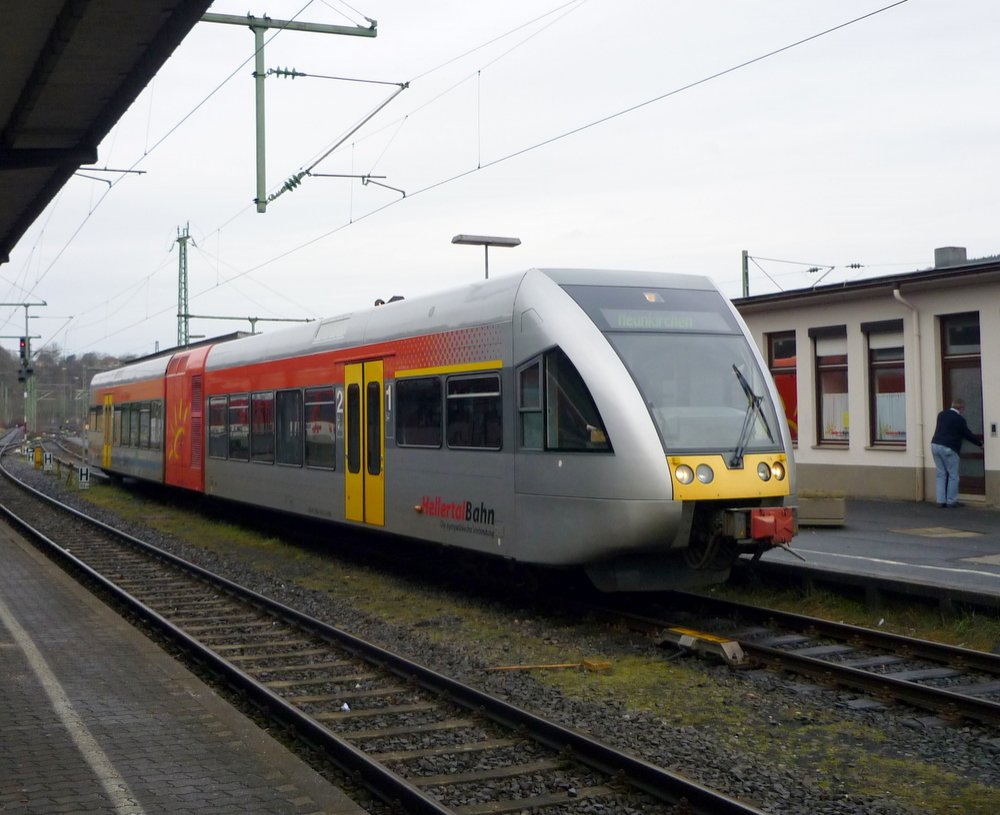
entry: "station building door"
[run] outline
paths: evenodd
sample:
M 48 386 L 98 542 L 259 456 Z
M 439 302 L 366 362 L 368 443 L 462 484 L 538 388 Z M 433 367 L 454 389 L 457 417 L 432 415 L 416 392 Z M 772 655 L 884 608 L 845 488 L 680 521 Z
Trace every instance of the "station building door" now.
M 964 399 L 966 406 L 964 414 L 970 429 L 982 443 L 984 430 L 983 415 L 981 354 L 979 312 L 940 316 L 942 345 L 943 404 L 946 408 L 955 397 Z M 983 449 L 965 443 L 961 454 L 959 492 L 970 495 L 985 495 L 985 467 Z

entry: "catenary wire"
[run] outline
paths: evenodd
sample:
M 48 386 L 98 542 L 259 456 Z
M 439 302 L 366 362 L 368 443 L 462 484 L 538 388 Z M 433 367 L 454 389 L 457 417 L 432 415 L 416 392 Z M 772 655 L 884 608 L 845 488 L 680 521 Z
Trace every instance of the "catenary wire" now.
M 479 171 L 505 162 L 664 100 L 685 92 L 843 29 L 905 4 L 910 0 L 899 0 L 776 49 L 772 50 L 646 100 L 519 149 L 485 163 L 434 182 L 407 194 L 407 198 L 412 198 L 468 176 Z M 229 278 L 232 281 L 260 270 L 318 242 L 360 221 L 373 216 L 405 199 L 397 199 L 389 202 L 351 220 L 286 250 Z M 218 286 L 213 286 L 195 293 L 196 298 Z M 131 325 L 107 335 L 112 336 L 135 326 Z M 167 308 L 155 314 L 163 314 L 171 309 Z
M 406 198 L 391 201 L 351 220 L 270 258 L 244 271 L 241 276 L 251 274 L 329 237 L 358 222 L 381 212 L 406 200 L 456 181 L 480 171 L 500 164 L 630 113 L 685 92 L 823 37 L 907 3 L 910 0 L 898 0 L 892 3 L 781 47 L 752 58 L 641 102 L 489 161 L 439 180 L 407 194 Z
M 571 0 L 571 2 L 563 4 L 516 27 L 473 48 L 468 50 L 457 56 L 439 65 L 425 71 L 418 75 L 416 78 L 422 78 L 470 54 L 487 47 L 492 44 L 509 36 L 533 24 L 538 21 L 568 8 L 570 11 L 588 1 L 586 0 Z M 147 148 L 142 157 L 132 164 L 128 169 L 134 169 L 141 161 L 161 144 L 227 83 L 256 55 L 256 50 L 247 59 L 238 66 L 212 91 L 158 140 L 154 143 L 152 147 Z M 213 232 L 208 234 L 214 234 L 224 228 L 252 208 L 252 203 L 242 207 L 225 222 Z M 296 19 L 311 5 L 314 0 L 309 0 L 291 19 Z M 67 243 L 67 247 L 72 240 L 93 213 L 93 209 L 87 217 Z M 41 280 L 51 269 L 54 264 L 50 264 L 36 282 L 36 286 Z M 265 42 L 268 43 L 284 29 L 279 29 Z M 528 40 L 525 40 L 508 50 L 505 54 L 510 52 Z M 344 5 L 351 9 L 356 13 L 361 14 L 346 3 Z M 101 201 L 103 201 L 110 189 L 102 196 Z M 490 64 L 494 63 L 498 60 L 494 59 Z M 113 183 L 118 184 L 116 183 L 122 179 L 118 179 Z M 365 20 L 370 20 L 366 16 Z M 96 306 L 91 310 L 96 310 Z
M 242 68 L 255 58 L 257 51 L 255 50 L 212 90 L 186 114 L 163 134 L 152 146 L 144 150 L 143 154 L 129 166 L 127 170 L 133 170 L 185 123 L 229 82 L 235 77 Z M 31 291 L 46 277 L 112 190 L 128 174 L 124 174 L 110 183 L 108 189 L 102 194 L 67 240 L 62 248 L 35 281 Z M 270 37 L 262 44 L 262 48 L 285 30 L 283 27 L 278 27 Z M 309 0 L 291 19 L 292 22 L 305 11 L 316 0 Z

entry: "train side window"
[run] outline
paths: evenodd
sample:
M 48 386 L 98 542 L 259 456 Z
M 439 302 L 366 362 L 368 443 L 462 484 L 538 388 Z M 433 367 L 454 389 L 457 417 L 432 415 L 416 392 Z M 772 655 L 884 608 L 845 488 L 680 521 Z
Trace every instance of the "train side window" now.
M 150 403 L 150 448 L 156 450 L 162 449 L 163 431 L 163 400 L 155 400 Z
M 442 387 L 440 377 L 427 377 L 396 380 L 396 445 L 401 446 L 428 447 L 439 448 L 442 443 Z
M 308 468 L 335 469 L 336 454 L 335 431 L 337 418 L 334 388 L 329 387 L 309 388 L 305 390 L 304 414 L 305 446 L 305 463 Z
M 140 412 L 138 403 L 132 403 L 127 406 L 129 411 L 130 421 L 129 446 L 136 448 L 140 447 Z
M 151 414 L 149 402 L 142 402 L 137 405 L 139 414 L 139 446 L 148 449 L 150 446 L 150 424 Z
M 279 464 L 301 466 L 303 462 L 303 453 L 304 437 L 302 424 L 303 410 L 302 392 L 298 390 L 278 391 L 276 397 L 276 459 Z
M 356 384 L 350 384 L 347 389 L 347 468 L 350 473 L 359 473 L 361 466 L 361 408 L 360 387 Z
M 250 441 L 251 457 L 253 462 L 270 464 L 274 463 L 275 432 L 274 411 L 274 392 L 255 392 L 251 396 L 251 437 Z
M 543 425 L 541 373 L 541 359 L 537 359 L 518 370 L 519 400 L 519 444 L 521 448 L 539 450 L 543 449 Z
M 229 396 L 228 421 L 228 458 L 236 460 L 248 461 L 250 456 L 249 433 L 249 398 L 247 394 L 237 394 Z
M 114 446 L 120 446 L 122 443 L 122 425 L 123 419 L 121 406 L 115 406 L 113 414 L 113 423 L 112 427 L 113 443 Z
M 611 452 L 611 447 L 602 420 L 587 386 L 567 355 L 561 349 L 557 348 L 545 354 L 545 400 L 546 432 L 545 444 L 547 450 Z
M 502 440 L 502 410 L 499 374 L 451 377 L 447 381 L 447 443 L 450 448 L 500 449 Z
M 381 471 L 381 441 L 382 424 L 381 419 L 382 397 L 382 391 L 380 383 L 376 381 L 368 382 L 366 389 L 367 469 L 368 475 L 379 475 Z
M 228 450 L 227 418 L 228 408 L 228 399 L 225 395 L 209 397 L 208 447 L 208 454 L 210 458 L 223 459 L 227 458 Z
M 122 423 L 120 445 L 126 447 L 130 445 L 131 427 L 131 414 L 130 405 L 124 403 L 121 407 Z

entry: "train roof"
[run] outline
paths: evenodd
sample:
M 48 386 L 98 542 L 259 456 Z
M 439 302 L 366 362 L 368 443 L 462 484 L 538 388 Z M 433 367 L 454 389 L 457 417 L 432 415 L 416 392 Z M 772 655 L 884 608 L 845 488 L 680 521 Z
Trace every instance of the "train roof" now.
M 91 380 L 91 388 L 112 387 L 155 378 L 162 378 L 165 374 L 167 366 L 170 360 L 170 355 L 164 355 L 144 359 L 129 363 L 122 367 L 104 372 L 96 373 Z
M 558 285 L 605 285 L 667 287 L 691 289 L 716 289 L 711 281 L 701 276 L 655 272 L 584 269 L 536 269 L 476 282 L 438 292 L 379 305 L 268 334 L 250 337 L 213 348 L 207 360 L 207 370 L 216 370 L 244 364 L 283 358 L 289 355 L 332 350 L 392 340 L 417 334 L 449 331 L 471 326 L 509 322 L 512 318 L 517 292 L 525 278 L 534 275 L 548 277 Z
M 556 268 L 534 268 L 526 271 L 471 283 L 438 292 L 395 301 L 264 334 L 252 335 L 213 345 L 207 360 L 207 370 L 218 370 L 235 366 L 386 341 L 419 334 L 448 331 L 470 326 L 508 322 L 512 319 L 515 299 L 523 281 L 530 276 L 546 277 L 558 285 L 627 286 L 716 290 L 714 284 L 704 276 L 647 271 Z M 140 360 L 116 370 L 95 376 L 93 384 L 105 387 L 163 375 L 171 356 L 169 352 L 155 358 Z

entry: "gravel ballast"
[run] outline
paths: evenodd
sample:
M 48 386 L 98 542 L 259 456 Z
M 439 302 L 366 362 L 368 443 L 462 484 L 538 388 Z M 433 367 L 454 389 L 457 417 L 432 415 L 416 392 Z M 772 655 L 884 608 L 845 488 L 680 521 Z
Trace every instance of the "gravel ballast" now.
M 585 621 L 546 619 L 535 611 L 486 600 L 476 605 L 476 615 L 493 616 L 497 636 L 470 637 L 464 629 L 461 611 L 448 611 L 415 625 L 411 620 L 383 618 L 328 592 L 302 586 L 317 571 L 317 558 L 329 569 L 331 557 L 308 551 L 296 557 L 272 556 L 263 570 L 238 552 L 222 553 L 196 546 L 104 512 L 52 477 L 8 456 L 6 464 L 35 487 L 181 557 L 326 622 L 527 709 L 584 732 L 771 813 L 899 815 L 918 812 L 993 813 L 1000 810 L 1000 729 L 980 726 L 940 724 L 909 708 L 873 706 L 853 693 L 822 688 L 765 671 L 733 671 L 718 663 L 681 657 L 702 675 L 705 688 L 731 702 L 733 726 L 685 723 L 685 700 L 665 686 L 660 708 L 636 707 L 626 688 L 615 688 L 615 665 L 665 659 L 668 655 L 653 643 Z M 612 664 L 609 677 L 580 696 L 562 692 L 546 673 L 523 670 L 485 671 L 487 667 L 533 661 L 535 643 L 563 643 L 568 651 L 596 655 Z M 843 724 L 841 738 L 831 737 L 831 713 Z M 451 607 L 450 589 L 442 589 L 441 607 Z M 392 591 L 406 591 L 405 582 L 395 581 Z M 434 586 L 421 586 L 421 593 L 436 591 Z M 468 595 L 462 603 L 477 604 Z

